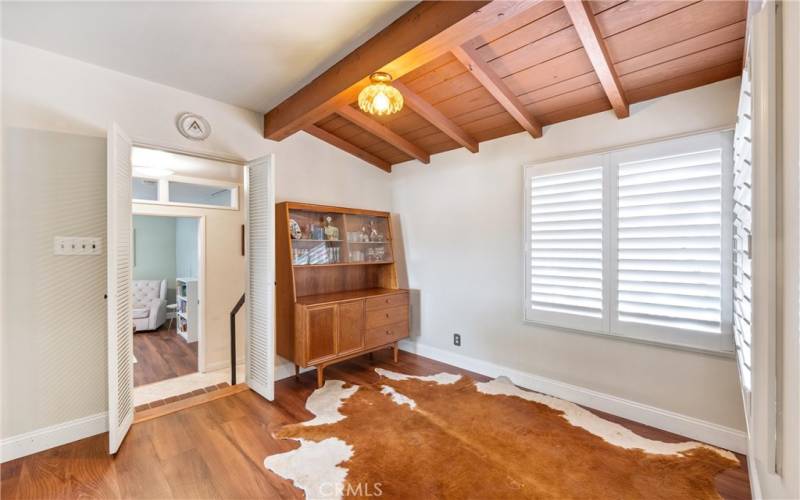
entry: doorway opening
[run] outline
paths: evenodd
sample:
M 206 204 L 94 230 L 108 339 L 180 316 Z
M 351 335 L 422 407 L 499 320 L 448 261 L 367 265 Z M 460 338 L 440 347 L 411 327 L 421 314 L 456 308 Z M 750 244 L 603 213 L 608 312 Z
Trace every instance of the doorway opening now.
M 230 309 L 244 292 L 245 258 L 240 237 L 245 223 L 242 201 L 244 173 L 242 165 L 142 147 L 134 146 L 131 153 L 132 273 L 132 310 L 134 325 L 134 406 L 139 411 L 203 392 L 208 392 L 228 385 L 231 381 L 230 340 L 227 318 Z M 243 313 L 237 320 L 237 352 L 243 354 L 246 327 Z M 237 360 L 238 381 L 243 379 L 244 357 Z M 159 288 L 165 288 L 164 297 L 157 301 L 149 297 Z M 162 311 L 154 311 L 149 302 L 161 307 Z
M 134 388 L 198 372 L 198 352 L 200 348 L 199 321 L 203 304 L 198 301 L 199 279 L 199 233 L 200 219 L 196 217 L 183 217 L 140 215 L 134 214 L 132 218 L 133 231 L 132 246 L 133 262 L 132 301 L 134 328 Z

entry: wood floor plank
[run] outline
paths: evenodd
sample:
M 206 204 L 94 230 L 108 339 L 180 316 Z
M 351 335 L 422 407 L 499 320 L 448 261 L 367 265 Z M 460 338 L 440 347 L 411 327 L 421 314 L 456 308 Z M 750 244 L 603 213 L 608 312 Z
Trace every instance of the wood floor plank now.
M 215 473 L 208 466 L 203 459 L 195 450 L 189 450 L 161 462 L 164 475 L 169 486 L 173 498 L 186 499 L 218 499 L 223 497 L 213 484 L 212 477 Z
M 118 453 L 113 462 L 120 494 L 124 498 L 146 498 L 151 499 L 168 498 L 173 495 L 160 461 L 152 459 L 157 455 L 151 439 L 130 436 L 123 444 L 123 449 Z
M 157 382 L 164 380 L 197 372 L 198 368 L 198 342 L 187 342 L 177 334 L 175 328 L 167 329 L 168 324 L 164 324 L 160 329 L 153 331 L 137 332 L 134 336 L 134 355 L 137 361 L 134 365 L 134 386 L 139 386 Z

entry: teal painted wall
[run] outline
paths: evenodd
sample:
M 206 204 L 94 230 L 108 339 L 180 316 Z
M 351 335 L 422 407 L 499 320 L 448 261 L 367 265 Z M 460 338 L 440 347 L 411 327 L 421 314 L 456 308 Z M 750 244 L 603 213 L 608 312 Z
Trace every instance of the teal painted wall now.
M 183 278 L 198 278 L 198 230 L 199 220 L 195 218 L 180 217 L 175 219 L 176 239 L 176 276 Z
M 134 215 L 133 219 L 134 239 L 134 256 L 133 279 L 140 280 L 167 279 L 167 296 L 168 303 L 174 303 L 175 299 L 176 261 L 176 219 L 172 217 L 165 217 Z

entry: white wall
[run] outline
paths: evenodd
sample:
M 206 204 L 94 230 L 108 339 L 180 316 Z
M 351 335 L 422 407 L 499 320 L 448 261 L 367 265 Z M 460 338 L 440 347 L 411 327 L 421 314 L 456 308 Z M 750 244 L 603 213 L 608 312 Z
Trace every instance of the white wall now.
M 199 96 L 13 42 L 2 40 L 3 127 L 37 129 L 104 138 L 108 127 L 114 120 L 135 139 L 159 145 L 250 159 L 275 152 L 277 169 L 277 198 L 385 210 L 391 209 L 390 175 L 301 132 L 279 144 L 262 138 L 262 115 Z M 2 370 L 3 439 L 106 410 L 106 333 L 104 328 L 43 330 L 28 320 L 40 312 L 35 301 L 25 301 L 15 308 L 4 307 Z M 66 219 L 54 218 L 53 233 L 86 227 L 104 237 L 105 191 L 105 157 L 93 158 L 81 166 L 81 174 L 92 181 L 82 189 L 73 189 L 69 170 L 57 161 L 36 163 L 37 168 L 28 168 L 27 157 L 18 156 L 22 162 L 11 177 L 4 161 L 2 181 L 13 189 L 35 186 L 40 179 L 47 181 L 48 195 L 62 198 L 64 206 L 59 213 L 72 216 Z M 40 198 L 15 196 L 4 186 L 3 241 L 9 241 L 22 224 L 36 225 L 30 202 Z M 182 137 L 174 127 L 175 116 L 187 110 L 206 116 L 213 130 L 210 138 L 201 144 Z M 105 279 L 89 273 L 73 278 L 57 274 L 41 292 L 54 295 L 75 287 L 88 289 L 87 293 L 104 291 L 96 287 Z M 34 262 L 26 263 L 22 274 L 6 274 L 11 260 L 3 257 L 3 294 L 22 288 L 34 272 Z M 42 344 L 45 335 L 56 335 L 73 343 L 69 349 L 61 351 Z M 51 311 L 53 324 L 70 322 L 75 310 L 61 308 Z M 95 318 L 105 319 L 105 304 L 101 296 L 89 310 Z M 12 137 L 3 144 L 6 154 L 27 146 Z M 43 259 L 52 248 L 43 245 L 37 249 Z M 84 212 L 71 209 L 82 205 Z M 17 385 L 10 380 L 23 380 Z
M 679 134 L 734 124 L 739 80 L 734 79 L 632 106 L 631 117 L 620 121 L 608 112 L 546 127 L 543 137 L 535 140 L 523 133 L 480 144 L 480 153 L 472 154 L 463 149 L 433 156 L 430 165 L 397 166 L 392 177 L 393 207 L 404 245 L 408 286 L 421 291 L 419 343 L 564 382 L 740 430 L 745 429 L 735 364 L 732 359 L 577 333 L 523 323 L 523 205 L 522 164 Z M 452 334 L 462 334 L 462 347 L 453 347 Z
M 4 437 L 106 411 L 106 301 L 106 260 L 104 256 L 53 256 L 53 237 L 58 236 L 104 237 L 106 230 L 106 183 L 105 166 L 106 146 L 104 139 L 31 130 L 5 129 L 3 137 L 5 143 L 2 173 L 3 254 L 2 269 L 3 312 L 0 322 L 2 326 L 2 424 L 0 434 Z

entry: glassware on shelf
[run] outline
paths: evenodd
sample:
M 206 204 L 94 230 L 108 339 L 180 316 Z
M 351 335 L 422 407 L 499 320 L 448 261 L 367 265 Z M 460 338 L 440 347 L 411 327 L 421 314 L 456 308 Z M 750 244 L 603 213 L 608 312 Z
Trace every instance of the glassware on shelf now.
M 293 248 L 293 265 L 305 265 L 309 264 L 309 249 L 303 249 Z

